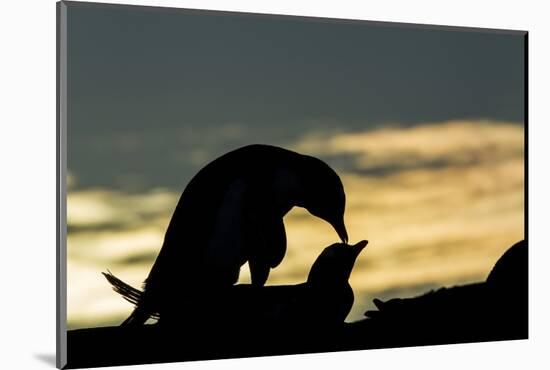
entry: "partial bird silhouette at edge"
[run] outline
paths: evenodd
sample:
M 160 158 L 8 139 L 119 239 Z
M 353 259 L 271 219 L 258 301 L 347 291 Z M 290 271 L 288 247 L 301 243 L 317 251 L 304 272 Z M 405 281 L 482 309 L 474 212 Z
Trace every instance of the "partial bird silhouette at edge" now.
M 352 337 L 354 332 L 391 333 L 400 333 L 395 338 L 387 335 L 371 336 L 370 341 L 376 341 L 379 346 L 395 346 L 401 343 L 433 344 L 528 338 L 528 252 L 527 243 L 523 240 L 510 247 L 495 264 L 485 282 L 481 282 L 448 288 L 441 288 L 413 298 L 396 298 L 385 301 L 373 299 L 377 309 L 365 312 L 366 319 L 347 325 Z M 365 343 L 360 340 L 356 344 L 360 346 Z

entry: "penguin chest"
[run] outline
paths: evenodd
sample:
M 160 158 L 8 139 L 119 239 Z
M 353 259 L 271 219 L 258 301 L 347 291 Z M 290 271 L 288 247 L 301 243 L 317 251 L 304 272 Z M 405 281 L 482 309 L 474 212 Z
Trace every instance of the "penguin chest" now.
M 316 287 L 312 289 L 311 298 L 308 309 L 310 312 L 310 316 L 312 321 L 328 323 L 343 323 L 352 308 L 354 297 L 353 290 L 349 284 L 345 284 L 340 286 L 320 287 Z

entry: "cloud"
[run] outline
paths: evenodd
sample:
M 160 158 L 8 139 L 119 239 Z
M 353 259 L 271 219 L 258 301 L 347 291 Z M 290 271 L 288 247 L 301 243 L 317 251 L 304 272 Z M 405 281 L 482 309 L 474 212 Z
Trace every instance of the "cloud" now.
M 173 192 L 162 189 L 157 189 L 144 193 L 132 194 L 128 194 L 116 191 L 99 188 L 79 191 L 70 191 L 67 199 L 68 214 L 67 218 L 69 227 L 97 227 L 108 225 L 129 226 L 133 224 L 138 224 L 159 217 L 165 216 L 167 212 L 174 208 L 178 200 L 179 195 Z
M 427 123 L 408 128 L 384 128 L 372 131 L 331 134 L 311 134 L 307 135 L 294 144 L 293 148 L 300 152 L 331 158 L 347 156 L 348 160 L 352 160 L 355 170 L 376 170 L 383 173 L 390 173 L 404 170 L 409 168 L 428 167 L 440 168 L 455 165 L 465 165 L 477 162 L 487 162 L 521 156 L 523 152 L 523 127 L 516 123 L 484 120 L 475 121 L 448 121 L 440 123 Z M 383 171 L 384 167 L 390 171 Z
M 77 183 L 77 180 L 75 174 L 68 170 L 66 178 L 66 183 L 67 189 L 73 189 Z

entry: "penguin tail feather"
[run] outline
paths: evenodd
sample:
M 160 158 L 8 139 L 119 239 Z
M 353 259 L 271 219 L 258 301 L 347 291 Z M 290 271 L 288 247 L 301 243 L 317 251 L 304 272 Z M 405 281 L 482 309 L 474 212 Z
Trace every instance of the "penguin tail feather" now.
M 137 306 L 140 300 L 141 296 L 143 292 L 127 284 L 119 279 L 115 276 L 108 270 L 107 273 L 102 272 L 103 275 L 112 286 L 113 290 L 122 296 L 126 300 L 136 306 Z
M 151 315 L 150 314 L 146 312 L 139 306 L 137 306 L 131 314 L 126 320 L 122 322 L 121 326 L 134 326 L 143 325 L 148 320 Z
M 136 307 L 132 313 L 121 325 L 137 325 L 144 324 L 146 320 L 150 317 L 158 319 L 159 317 L 158 313 L 150 313 L 145 310 L 141 301 L 143 295 L 143 291 L 137 289 L 124 282 L 115 276 L 107 269 L 107 273 L 102 272 L 103 275 L 112 286 L 113 290 L 122 296 L 127 301 L 133 304 Z

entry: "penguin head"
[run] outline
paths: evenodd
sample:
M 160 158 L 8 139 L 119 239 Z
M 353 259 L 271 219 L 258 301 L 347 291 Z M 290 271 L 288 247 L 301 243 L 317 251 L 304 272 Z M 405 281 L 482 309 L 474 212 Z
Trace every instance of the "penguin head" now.
M 354 245 L 350 245 L 342 243 L 336 243 L 326 247 L 313 264 L 308 277 L 308 283 L 326 286 L 335 285 L 339 285 L 347 283 L 357 257 L 366 246 L 369 241 L 363 240 Z
M 303 178 L 302 205 L 309 213 L 326 221 L 334 228 L 343 243 L 347 243 L 348 239 L 348 235 L 344 221 L 344 216 L 346 199 L 343 185 L 340 178 L 333 169 L 329 167 L 326 163 L 317 158 L 307 156 L 303 156 L 304 160 L 301 173 Z

